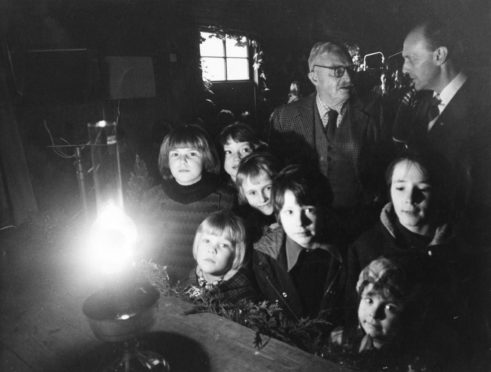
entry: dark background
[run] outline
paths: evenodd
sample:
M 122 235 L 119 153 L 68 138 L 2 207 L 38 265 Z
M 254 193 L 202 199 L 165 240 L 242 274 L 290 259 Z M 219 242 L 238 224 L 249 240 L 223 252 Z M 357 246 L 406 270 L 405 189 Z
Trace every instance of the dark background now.
M 53 203 L 61 203 L 78 195 L 73 160 L 60 158 L 48 147 L 52 142 L 46 128 L 50 130 L 54 142 L 78 144 L 87 142 L 87 123 L 105 119 L 119 121 L 123 165 L 130 169 L 136 153 L 152 166 L 159 144 L 169 127 L 194 120 L 203 108 L 202 103 L 205 98 L 213 98 L 218 108 L 228 108 L 237 113 L 248 109 L 252 114 L 252 124 L 260 131 L 272 108 L 285 101 L 290 81 L 297 79 L 304 83 L 306 90 L 313 89 L 306 81 L 306 58 L 313 43 L 320 40 L 335 39 L 359 44 L 362 54 L 379 51 L 388 56 L 401 50 L 404 37 L 413 22 L 434 13 L 456 24 L 466 39 L 469 52 L 465 67 L 490 76 L 491 2 L 482 0 L 161 0 L 3 0 L 0 7 L 1 127 L 1 184 L 0 195 L 2 224 L 22 222 L 33 210 L 49 208 Z M 204 88 L 199 62 L 199 30 L 211 25 L 228 32 L 246 35 L 256 40 L 263 55 L 262 69 L 267 79 L 268 97 L 264 96 L 253 82 L 213 84 L 211 93 Z M 107 56 L 143 56 L 151 58 L 154 70 L 155 97 L 116 100 L 109 97 L 109 76 L 103 59 Z M 72 195 L 65 190 L 74 190 Z

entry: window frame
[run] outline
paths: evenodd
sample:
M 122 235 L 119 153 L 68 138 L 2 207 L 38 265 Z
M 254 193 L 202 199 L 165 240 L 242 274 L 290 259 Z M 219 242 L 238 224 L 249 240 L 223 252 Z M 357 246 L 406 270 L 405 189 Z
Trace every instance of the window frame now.
M 224 56 L 218 56 L 202 55 L 200 49 L 200 62 L 201 66 L 202 78 L 204 80 L 210 81 L 212 83 L 225 83 L 246 82 L 250 82 L 252 79 L 251 64 L 250 38 L 245 35 L 236 35 L 245 38 L 246 45 L 245 48 L 247 55 L 244 57 L 231 57 L 227 56 L 227 44 L 226 46 L 227 37 L 233 40 L 235 35 L 225 32 L 223 38 L 218 36 L 220 34 L 211 30 L 202 29 L 198 32 L 200 32 L 200 37 L 204 39 L 203 33 L 211 34 L 218 38 L 222 42 L 224 54 Z M 209 80 L 203 76 L 203 58 L 218 59 L 224 61 L 224 72 L 225 80 Z M 228 79 L 228 60 L 235 60 L 246 60 L 247 64 L 247 72 L 248 78 L 244 79 Z

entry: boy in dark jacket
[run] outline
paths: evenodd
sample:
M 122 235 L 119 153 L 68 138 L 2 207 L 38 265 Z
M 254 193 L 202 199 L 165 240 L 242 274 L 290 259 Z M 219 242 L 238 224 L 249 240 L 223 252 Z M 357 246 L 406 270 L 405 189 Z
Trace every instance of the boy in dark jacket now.
M 273 182 L 272 196 L 275 212 L 280 226 L 270 231 L 254 244 L 253 259 L 253 269 L 261 292 L 267 300 L 277 302 L 289 316 L 295 319 L 303 317 L 321 317 L 332 321 L 338 313 L 339 287 L 339 279 L 341 268 L 341 256 L 337 248 L 331 244 L 326 229 L 327 225 L 326 212 L 330 201 L 325 189 L 315 174 L 294 165 L 287 167 L 280 172 Z

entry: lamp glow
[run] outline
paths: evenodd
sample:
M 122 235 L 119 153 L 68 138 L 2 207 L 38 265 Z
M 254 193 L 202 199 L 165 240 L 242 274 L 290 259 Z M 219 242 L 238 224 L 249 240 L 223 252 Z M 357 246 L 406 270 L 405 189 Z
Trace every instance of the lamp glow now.
M 89 258 L 94 267 L 106 274 L 114 274 L 122 271 L 131 264 L 133 257 L 133 249 L 137 240 L 137 232 L 136 227 L 132 220 L 124 213 L 123 209 L 110 202 L 103 207 L 91 229 L 89 240 Z

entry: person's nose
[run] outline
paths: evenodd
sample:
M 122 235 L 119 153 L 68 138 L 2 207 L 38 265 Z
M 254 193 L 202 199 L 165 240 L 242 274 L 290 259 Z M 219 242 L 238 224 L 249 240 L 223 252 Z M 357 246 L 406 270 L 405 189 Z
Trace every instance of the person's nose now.
M 348 85 L 350 85 L 352 81 L 352 74 L 354 74 L 354 72 L 351 72 L 351 70 L 347 68 L 346 69 L 344 73 L 341 77 L 341 81 L 343 86 Z
M 410 201 L 412 204 L 416 204 L 421 202 L 424 198 L 424 196 L 422 192 L 417 188 L 413 188 L 410 192 Z
M 263 203 L 269 200 L 269 192 L 265 191 L 267 190 L 262 190 L 259 194 L 260 202 Z
M 403 193 L 403 199 L 405 204 L 409 204 L 410 205 L 414 204 L 415 195 L 414 194 L 414 189 L 410 188 L 406 188 Z
M 300 211 L 299 219 L 300 225 L 303 227 L 310 225 L 311 221 L 306 214 L 305 210 L 304 212 L 303 210 L 301 213 Z
M 402 69 L 402 73 L 404 74 L 408 74 L 409 72 L 409 68 L 406 61 L 404 61 Z
M 234 153 L 232 153 L 232 160 L 234 164 L 238 164 L 242 158 L 241 154 L 238 152 Z
M 382 320 L 385 318 L 385 314 L 384 305 L 382 304 L 375 304 L 372 309 L 372 311 L 371 315 L 373 319 L 378 320 Z
M 179 161 L 182 163 L 187 163 L 189 159 L 188 155 L 186 154 L 181 154 L 179 157 Z
M 217 248 L 216 244 L 212 243 L 210 243 L 207 248 L 208 252 L 214 254 L 216 253 L 217 249 Z

